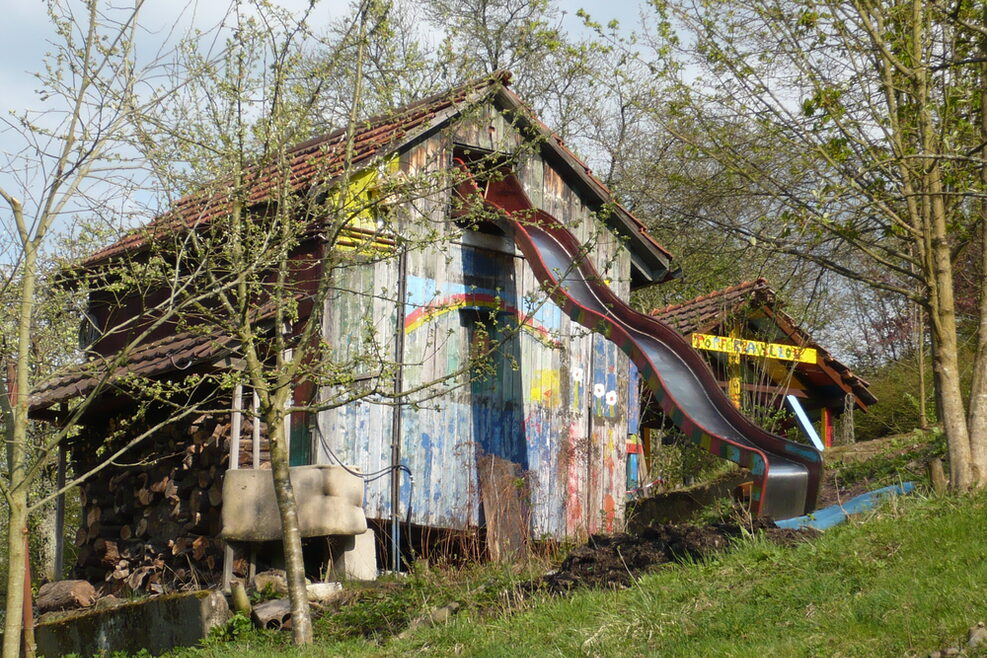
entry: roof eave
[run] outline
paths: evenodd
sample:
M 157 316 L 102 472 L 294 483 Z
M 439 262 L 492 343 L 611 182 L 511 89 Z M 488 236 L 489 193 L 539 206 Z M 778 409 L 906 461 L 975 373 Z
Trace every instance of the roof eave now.
M 501 86 L 496 90 L 495 99 L 501 109 L 512 112 L 523 126 L 538 133 L 542 138 L 541 143 L 542 155 L 564 168 L 562 173 L 579 182 L 582 191 L 590 197 L 589 205 L 595 212 L 607 205 L 607 221 L 620 237 L 627 239 L 626 245 L 631 254 L 632 271 L 632 288 L 639 288 L 664 282 L 681 276 L 681 269 L 672 266 L 673 256 L 648 233 L 644 224 L 615 200 L 612 194 L 600 180 L 594 176 L 589 168 L 577 158 L 547 126 L 536 118 L 519 97 L 506 87 Z

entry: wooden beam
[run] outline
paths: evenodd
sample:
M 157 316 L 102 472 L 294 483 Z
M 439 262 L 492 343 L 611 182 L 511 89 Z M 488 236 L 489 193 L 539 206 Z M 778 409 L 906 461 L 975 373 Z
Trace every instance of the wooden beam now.
M 727 367 L 729 380 L 728 385 L 728 396 L 736 408 L 741 408 L 743 386 L 741 360 L 740 354 L 732 352 L 727 357 Z M 730 338 L 735 339 L 739 336 L 739 332 L 735 329 L 730 330 Z
M 832 447 L 834 430 L 832 412 L 826 407 L 821 407 L 821 421 L 823 433 L 823 441 L 826 448 Z
M 65 507 L 65 494 L 61 490 L 65 487 L 66 465 L 66 449 L 64 440 L 59 442 L 56 478 L 56 488 L 59 492 L 56 497 L 55 516 L 55 544 L 53 580 L 61 580 L 63 576 L 64 564 L 64 529 Z
M 793 395 L 801 399 L 809 399 L 810 395 L 806 391 L 794 388 L 785 388 L 776 386 L 747 383 L 742 383 L 742 389 L 749 392 L 770 394 Z M 725 391 L 729 390 L 729 381 L 717 380 L 718 385 Z

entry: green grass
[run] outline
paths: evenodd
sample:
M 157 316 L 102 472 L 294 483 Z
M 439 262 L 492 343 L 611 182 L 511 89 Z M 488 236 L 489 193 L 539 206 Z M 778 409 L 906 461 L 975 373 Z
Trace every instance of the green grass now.
M 414 639 L 382 647 L 391 655 L 414 651 L 443 655 L 462 652 L 471 655 L 654 655 L 671 656 L 924 655 L 932 650 L 961 643 L 968 627 L 987 616 L 987 562 L 982 558 L 987 535 L 983 522 L 987 508 L 987 495 L 967 498 L 902 501 L 866 522 L 834 529 L 814 542 L 791 548 L 776 547 L 757 539 L 714 561 L 683 567 L 671 567 L 642 579 L 638 587 L 620 592 L 586 592 L 566 600 L 551 601 L 514 616 L 479 625 L 462 618 L 446 628 L 420 633 Z
M 316 646 L 301 654 L 285 644 L 285 634 L 249 632 L 236 641 L 202 651 L 205 656 L 300 655 L 460 655 L 483 656 L 554 655 L 626 656 L 643 655 L 680 656 L 881 656 L 926 655 L 933 650 L 965 644 L 966 630 L 978 621 L 987 620 L 987 523 L 987 493 L 973 496 L 899 499 L 864 519 L 831 530 L 813 542 L 784 548 L 753 537 L 715 560 L 697 564 L 669 566 L 640 580 L 636 587 L 622 591 L 581 591 L 568 598 L 533 597 L 514 613 L 496 608 L 495 589 L 507 583 L 501 580 L 482 590 L 489 606 L 470 604 L 446 626 L 419 629 L 400 639 L 359 635 L 346 638 L 327 630 L 328 620 L 316 624 Z M 444 590 L 448 597 L 461 597 L 470 590 L 448 580 L 431 591 L 437 605 Z
M 945 437 L 939 428 L 926 431 L 916 429 L 911 432 L 890 437 L 882 442 L 880 451 L 867 459 L 860 461 L 837 457 L 826 467 L 844 484 L 867 482 L 875 487 L 910 480 L 928 483 L 927 464 L 934 459 L 941 459 L 948 473 L 948 450 Z

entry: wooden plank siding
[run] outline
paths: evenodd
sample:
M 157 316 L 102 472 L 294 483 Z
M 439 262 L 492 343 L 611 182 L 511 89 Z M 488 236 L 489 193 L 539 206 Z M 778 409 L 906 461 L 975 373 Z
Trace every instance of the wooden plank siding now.
M 458 530 L 483 524 L 476 464 L 481 455 L 491 454 L 521 465 L 530 497 L 531 537 L 579 537 L 595 531 L 619 529 L 622 522 L 625 485 L 625 445 L 628 426 L 628 359 L 612 343 L 573 322 L 541 294 L 539 283 L 519 253 L 505 253 L 464 244 L 461 231 L 448 217 L 449 191 L 443 189 L 400 210 L 446 235 L 449 240 L 411 250 L 407 256 L 403 386 L 406 390 L 449 375 L 462 366 L 485 335 L 497 340 L 509 335 L 492 361 L 493 376 L 473 382 L 463 375 L 447 383 L 445 393 L 401 409 L 401 457 L 415 475 L 412 523 Z M 622 297 L 629 295 L 630 256 L 615 237 L 604 230 L 574 189 L 537 153 L 525 153 L 516 170 L 531 199 L 566 224 L 582 240 L 596 239 L 592 258 Z M 363 326 L 380 331 L 379 344 L 393 350 L 398 269 L 395 260 L 344 268 L 348 292 L 334 297 L 326 306 L 326 335 L 331 344 L 341 346 Z M 324 442 L 336 457 L 369 473 L 388 467 L 394 407 L 370 400 L 322 412 L 318 421 Z M 454 142 L 496 151 L 499 144 L 516 145 L 519 140 L 501 114 L 491 107 L 489 113 L 418 143 L 401 156 L 401 169 L 410 175 L 445 168 Z M 368 482 L 366 500 L 367 517 L 386 520 L 390 515 L 390 478 Z M 533 317 L 532 327 L 517 328 L 516 314 Z M 403 477 L 401 515 L 406 513 L 408 483 Z M 316 450 L 320 462 L 334 461 L 324 446 Z

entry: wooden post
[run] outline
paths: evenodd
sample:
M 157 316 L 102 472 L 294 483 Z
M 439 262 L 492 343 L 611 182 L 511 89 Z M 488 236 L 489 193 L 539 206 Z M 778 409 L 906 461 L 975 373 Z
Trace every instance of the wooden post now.
M 231 418 L 230 440 L 228 470 L 236 470 L 239 465 L 239 458 L 240 438 L 242 419 L 242 385 L 238 383 L 234 387 Z M 225 542 L 222 587 L 224 592 L 230 592 L 233 570 L 233 564 L 235 557 L 233 548 L 229 542 Z
M 832 413 L 828 407 L 823 407 L 821 410 L 821 414 L 823 437 L 824 444 L 827 448 L 832 447 L 834 430 L 833 419 Z
M 947 492 L 948 485 L 944 470 L 942 459 L 936 458 L 929 463 L 929 473 L 931 483 L 936 494 L 942 495 Z
M 741 358 L 740 353 L 730 352 L 727 357 L 728 371 L 728 393 L 731 401 L 738 410 L 741 406 L 742 377 Z M 740 338 L 737 329 L 732 329 L 729 334 L 730 339 Z
M 64 532 L 65 498 L 64 492 L 60 491 L 65 487 L 66 455 L 66 450 L 64 442 L 59 442 L 56 478 L 56 488 L 60 493 L 56 496 L 55 515 L 55 547 L 53 580 L 59 580 L 63 579 L 64 559 Z

